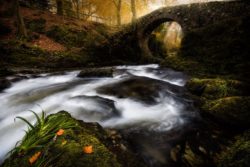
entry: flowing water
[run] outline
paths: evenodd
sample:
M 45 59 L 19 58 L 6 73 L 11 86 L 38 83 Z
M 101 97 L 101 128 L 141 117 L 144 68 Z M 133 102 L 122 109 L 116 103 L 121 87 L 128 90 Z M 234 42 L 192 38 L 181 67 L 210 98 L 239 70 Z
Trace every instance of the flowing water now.
M 103 127 L 107 128 L 122 129 L 131 133 L 141 131 L 145 131 L 159 134 L 183 127 L 188 124 L 193 116 L 195 115 L 188 111 L 193 110 L 191 101 L 185 97 L 185 90 L 184 85 L 188 77 L 182 73 L 174 71 L 170 69 L 163 69 L 156 65 L 145 65 L 141 66 L 120 66 L 114 67 L 113 77 L 85 78 L 76 77 L 80 71 L 66 72 L 62 74 L 40 74 L 34 78 L 27 75 L 27 79 L 12 83 L 11 87 L 0 92 L 0 160 L 3 161 L 8 151 L 12 149 L 18 140 L 21 140 L 24 135 L 24 131 L 28 126 L 20 120 L 13 121 L 17 115 L 25 118 L 34 123 L 35 119 L 34 115 L 27 110 L 32 110 L 41 115 L 40 105 L 47 115 L 53 113 L 63 110 L 70 112 L 73 117 L 89 122 L 99 122 Z M 148 148 L 150 144 L 141 143 L 143 148 L 155 155 L 157 151 Z

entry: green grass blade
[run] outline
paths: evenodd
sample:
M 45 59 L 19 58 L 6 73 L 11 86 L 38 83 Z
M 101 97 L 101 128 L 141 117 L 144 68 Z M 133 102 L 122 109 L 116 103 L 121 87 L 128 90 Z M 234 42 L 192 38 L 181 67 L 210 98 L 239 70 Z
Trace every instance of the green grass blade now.
M 31 112 L 32 112 L 35 116 L 37 120 L 38 124 L 38 126 L 41 126 L 41 121 L 39 116 L 38 115 L 38 114 L 31 110 L 27 110 Z
M 16 119 L 19 119 L 23 121 L 28 124 L 31 129 L 35 129 L 35 128 L 29 121 L 22 117 L 18 116 L 17 115 Z

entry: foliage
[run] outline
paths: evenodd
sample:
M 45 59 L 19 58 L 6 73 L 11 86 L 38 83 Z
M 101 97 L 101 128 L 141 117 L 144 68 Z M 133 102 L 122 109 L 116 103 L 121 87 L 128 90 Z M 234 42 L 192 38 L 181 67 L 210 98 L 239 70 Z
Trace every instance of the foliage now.
M 249 130 L 247 131 L 241 135 L 237 136 L 235 142 L 232 144 L 224 151 L 218 155 L 218 167 L 248 167 L 250 163 L 250 132 Z
M 64 120 L 64 117 L 48 117 L 50 118 L 45 120 L 45 113 L 43 110 L 40 118 L 35 112 L 31 111 L 35 116 L 38 122 L 34 125 L 32 125 L 29 121 L 22 117 L 15 117 L 19 119 L 20 119 L 25 122 L 26 122 L 29 127 L 24 138 L 19 146 L 15 147 L 11 152 L 13 153 L 11 154 L 26 154 L 30 151 L 35 148 L 43 148 L 45 144 L 55 136 L 56 132 L 60 129 L 67 129 L 72 128 L 77 126 L 77 125 L 74 121 L 70 120 Z
M 46 118 L 45 119 L 45 115 L 44 111 L 42 111 L 42 115 L 39 117 L 35 112 L 31 111 L 35 116 L 38 122 L 34 125 L 32 125 L 29 121 L 22 117 L 17 117 L 17 118 L 22 120 L 22 121 L 26 122 L 29 127 L 28 130 L 25 135 L 21 142 L 18 142 L 16 147 L 10 152 L 11 156 L 16 157 L 18 157 L 12 161 L 13 160 L 8 160 L 5 166 L 11 166 L 17 162 L 19 156 L 24 156 L 23 160 L 24 158 L 23 164 L 19 164 L 25 166 L 25 163 L 28 167 L 28 159 L 38 150 L 46 152 L 48 148 L 47 147 L 54 143 L 52 139 L 55 137 L 56 132 L 60 129 L 66 129 L 75 128 L 79 126 L 73 119 L 64 119 L 68 116 L 66 114 L 62 114 L 58 116 L 53 116 L 53 115 Z M 46 156 L 44 153 L 37 162 L 35 162 L 36 166 L 40 166 L 40 165 L 45 163 L 46 165 L 46 161 L 53 159 L 53 157 L 49 158 L 50 159 L 45 160 Z
M 40 167 L 41 166 L 46 167 L 50 166 L 57 167 L 85 166 L 90 167 L 94 166 L 99 167 L 108 167 L 113 166 L 117 167 L 122 166 L 126 166 L 126 164 L 130 164 L 130 166 L 143 166 L 143 163 L 139 162 L 127 151 L 122 150 L 118 147 L 114 147 L 108 139 L 106 132 L 97 124 L 91 123 L 85 123 L 81 121 L 78 121 L 73 118 L 66 111 L 62 111 L 45 117 L 44 114 L 39 118 L 36 113 L 37 123 L 33 125 L 26 121 L 29 125 L 30 129 L 20 143 L 12 152 L 9 158 L 4 162 L 3 167 L 28 167 L 32 161 L 32 166 Z M 116 154 L 115 156 L 114 151 L 117 150 Z M 35 145 L 31 142 L 35 142 Z M 25 121 L 22 117 L 21 119 Z
M 220 98 L 220 99 L 208 101 L 202 106 L 202 110 L 215 118 L 218 122 L 223 123 L 234 126 L 234 128 L 242 128 L 246 129 L 249 128 L 249 123 L 250 115 L 249 111 L 250 105 L 250 97 L 248 96 L 244 97 L 238 96 L 231 96 L 233 97 Z

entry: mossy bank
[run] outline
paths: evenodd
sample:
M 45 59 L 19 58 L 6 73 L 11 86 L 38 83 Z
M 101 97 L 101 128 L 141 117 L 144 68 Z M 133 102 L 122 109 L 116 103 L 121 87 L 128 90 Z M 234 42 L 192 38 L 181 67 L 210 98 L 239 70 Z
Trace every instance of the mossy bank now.
M 13 167 L 17 166 L 21 167 L 34 166 L 53 166 L 58 167 L 87 166 L 108 167 L 112 166 L 116 167 L 129 166 L 146 166 L 135 154 L 133 154 L 121 139 L 116 139 L 110 135 L 97 123 L 86 123 L 82 121 L 79 121 L 73 118 L 66 111 L 62 111 L 55 114 L 50 115 L 47 117 L 42 118 L 36 123 L 35 127 L 28 131 L 18 146 L 15 147 L 11 153 L 9 158 L 4 162 L 3 167 Z M 93 150 L 90 152 L 86 153 L 83 148 L 87 146 L 92 146 Z M 39 153 L 35 161 L 31 162 L 31 158 L 37 153 Z M 56 132 L 60 129 L 64 131 L 60 135 Z M 31 142 L 33 140 L 36 142 Z

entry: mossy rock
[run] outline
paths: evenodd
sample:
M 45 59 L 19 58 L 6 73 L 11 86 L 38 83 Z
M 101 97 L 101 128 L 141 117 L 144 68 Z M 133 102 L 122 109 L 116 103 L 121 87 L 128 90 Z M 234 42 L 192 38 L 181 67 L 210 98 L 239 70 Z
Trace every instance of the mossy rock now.
M 249 85 L 237 80 L 223 79 L 218 78 L 212 79 L 202 79 L 194 78 L 190 80 L 189 80 L 186 85 L 187 87 L 190 91 L 192 93 L 195 95 L 203 97 L 207 99 L 211 99 L 212 100 L 225 97 L 231 96 L 235 96 L 248 95 Z
M 1 79 L 0 77 L 0 92 L 5 89 L 11 86 L 11 82 L 10 81 L 6 79 Z
M 82 78 L 87 77 L 112 77 L 113 75 L 113 68 L 108 68 L 108 67 L 106 68 L 88 68 L 81 71 L 78 75 L 78 77 Z
M 250 132 L 249 130 L 243 134 L 236 137 L 236 141 L 231 145 L 224 151 L 218 155 L 218 167 L 248 167 L 250 163 Z
M 250 105 L 250 97 L 248 96 L 242 97 L 238 96 L 234 96 L 232 97 L 228 97 L 210 101 L 206 102 L 206 104 L 202 106 L 202 110 L 206 113 L 211 115 L 219 122 L 225 123 L 229 125 L 233 125 L 235 127 L 248 128 L 250 124 L 249 122 L 250 118 L 250 111 L 249 113 Z
M 161 81 L 144 77 L 130 77 L 132 78 L 127 78 L 127 79 L 120 82 L 114 83 L 100 87 L 97 90 L 98 93 L 103 94 L 115 96 L 119 98 L 131 98 L 137 101 L 140 101 L 146 104 L 154 104 L 158 103 L 157 98 L 160 98 L 159 91 L 160 90 L 166 94 L 164 95 L 169 94 L 170 97 L 170 94 L 168 91 L 176 93 L 176 95 L 182 95 L 183 91 L 181 87 L 174 85 Z
M 85 122 L 76 120 L 69 115 L 66 111 L 62 111 L 55 114 L 50 115 L 44 119 L 44 125 L 41 126 L 37 123 L 34 130 L 30 130 L 23 139 L 17 149 L 14 150 L 8 159 L 4 161 L 3 167 L 16 167 L 14 166 L 24 167 L 31 166 L 29 160 L 34 154 L 39 152 L 41 153 L 37 160 L 32 165 L 36 166 L 71 167 L 77 167 L 83 166 L 92 167 L 94 166 L 99 167 L 106 167 L 135 166 L 144 166 L 144 164 L 135 158 L 136 156 L 127 150 L 124 150 L 118 146 L 114 145 L 104 129 L 97 123 L 85 123 Z M 87 146 L 93 146 L 93 153 L 84 153 L 83 148 Z M 37 146 L 32 144 L 32 148 L 28 145 L 29 141 L 34 139 L 35 136 Z M 56 136 L 56 132 L 60 129 L 64 129 L 64 133 Z M 50 126 L 55 127 L 48 131 L 43 130 L 45 129 L 49 129 Z M 115 143 L 120 144 L 117 140 Z

